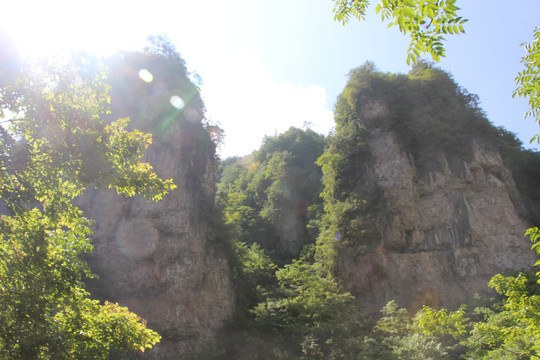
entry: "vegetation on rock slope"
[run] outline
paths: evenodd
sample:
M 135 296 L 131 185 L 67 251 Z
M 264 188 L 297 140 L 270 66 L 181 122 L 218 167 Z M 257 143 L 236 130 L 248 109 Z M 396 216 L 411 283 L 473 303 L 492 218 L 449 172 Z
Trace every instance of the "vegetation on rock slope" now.
M 223 161 L 218 184 L 218 198 L 239 260 L 236 268 L 237 278 L 243 285 L 238 289 L 240 298 L 247 293 L 250 301 L 241 301 L 237 312 L 241 314 L 206 353 L 197 353 L 197 358 L 332 359 L 457 359 L 464 355 L 471 359 L 489 358 L 501 353 L 501 341 L 484 344 L 482 339 L 493 338 L 506 328 L 494 327 L 506 318 L 506 324 L 530 324 L 512 316 L 508 309 L 510 280 L 493 279 L 492 284 L 503 296 L 499 299 L 471 313 L 463 309 L 455 312 L 424 310 L 413 316 L 392 301 L 384 308 L 378 321 L 362 315 L 354 298 L 340 288 L 335 263 L 338 253 L 336 240 L 352 242 L 350 246 L 369 248 L 377 240 L 370 232 L 373 211 L 379 206 L 377 189 L 370 185 L 365 170 L 370 157 L 366 142 L 369 128 L 391 129 L 402 146 L 418 164 L 419 155 L 431 149 L 441 149 L 450 156 L 465 161 L 470 160 L 472 140 L 480 141 L 501 154 L 505 162 L 511 167 L 521 192 L 534 200 L 539 178 L 532 175 L 540 169 L 540 156 L 536 153 L 525 149 L 512 133 L 492 126 L 478 105 L 478 99 L 457 85 L 449 74 L 427 63 L 420 62 L 407 74 L 391 74 L 379 72 L 370 62 L 351 72 L 349 83 L 337 101 L 335 110 L 336 132 L 324 139 L 325 151 L 316 161 L 321 171 L 312 170 L 324 187 L 320 195 L 324 202 L 305 225 L 317 235 L 306 242 L 300 257 L 287 264 L 284 258 L 273 252 L 271 232 L 262 221 L 265 207 L 271 204 L 273 212 L 285 211 L 286 202 L 272 202 L 270 197 L 261 196 L 265 205 L 258 205 L 256 195 L 267 195 L 275 189 L 273 181 L 294 176 L 285 165 L 290 158 L 303 158 L 286 139 L 303 131 L 294 128 L 282 135 L 267 139 L 260 151 L 246 158 Z M 533 354 L 530 338 L 520 333 L 514 342 L 524 345 L 523 354 Z M 517 294 L 528 296 L 532 288 L 526 288 Z M 226 336 L 232 330 L 236 335 Z

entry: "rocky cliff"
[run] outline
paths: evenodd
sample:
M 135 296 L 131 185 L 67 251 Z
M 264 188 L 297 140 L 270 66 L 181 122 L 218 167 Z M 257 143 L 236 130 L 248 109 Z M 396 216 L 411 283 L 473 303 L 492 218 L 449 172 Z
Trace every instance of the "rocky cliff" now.
M 367 306 L 375 311 L 389 299 L 396 299 L 403 305 L 416 310 L 424 304 L 432 306 L 455 306 L 464 301 L 473 294 L 487 289 L 487 282 L 495 273 L 505 273 L 529 268 L 535 262 L 528 241 L 522 237 L 529 224 L 522 218 L 518 193 L 510 171 L 505 167 L 499 154 L 480 142 L 473 143 L 474 153 L 472 160 L 460 162 L 451 161 L 441 150 L 426 154 L 421 170 L 412 160 L 411 155 L 401 149 L 395 139 L 395 133 L 374 129 L 370 134 L 368 143 L 372 159 L 368 169 L 372 183 L 379 190 L 381 209 L 375 216 L 377 226 L 372 230 L 380 236 L 377 245 L 365 252 L 343 251 L 340 256 L 339 268 L 343 281 L 355 294 L 362 294 Z
M 80 201 L 81 207 L 89 218 L 95 219 L 93 241 L 95 250 L 88 260 L 91 269 L 100 277 L 96 280 L 89 280 L 89 289 L 94 296 L 119 303 L 144 318 L 150 327 L 162 335 L 161 343 L 147 355 L 151 358 L 168 359 L 181 352 L 195 349 L 205 341 L 212 339 L 225 320 L 231 316 L 234 306 L 234 297 L 230 271 L 225 250 L 216 232 L 214 206 L 214 146 L 201 122 L 203 109 L 194 85 L 187 79 L 183 63 L 151 54 L 133 54 L 116 59 L 117 67 L 112 66 L 111 74 L 113 117 L 131 116 L 133 128 L 153 133 L 153 143 L 146 153 L 146 161 L 153 165 L 159 177 L 173 180 L 178 187 L 159 202 L 148 202 L 141 198 L 125 198 L 112 192 L 88 191 Z M 153 73 L 153 81 L 147 84 L 136 76 L 141 68 Z M 186 100 L 182 108 L 173 107 L 169 101 L 173 95 Z
M 474 294 L 488 291 L 487 283 L 494 274 L 528 269 L 535 263 L 529 241 L 522 236 L 530 225 L 524 200 L 517 188 L 510 170 L 505 164 L 498 149 L 496 135 L 490 138 L 477 129 L 486 129 L 486 133 L 495 134 L 468 94 L 459 89 L 445 73 L 428 67 L 408 76 L 387 75 L 361 69 L 365 73 L 353 75 L 349 89 L 344 92 L 353 110 L 346 123 L 354 122 L 365 140 L 363 155 L 356 158 L 358 182 L 344 190 L 368 189 L 374 195 L 369 209 L 362 219 L 364 229 L 353 239 L 343 239 L 338 246 L 337 271 L 345 286 L 362 300 L 366 309 L 377 312 L 388 300 L 395 299 L 402 305 L 416 311 L 423 305 L 452 307 L 464 302 Z M 459 131 L 467 134 L 457 139 Z M 448 93 L 441 92 L 447 86 Z M 350 164 L 355 157 L 349 156 Z

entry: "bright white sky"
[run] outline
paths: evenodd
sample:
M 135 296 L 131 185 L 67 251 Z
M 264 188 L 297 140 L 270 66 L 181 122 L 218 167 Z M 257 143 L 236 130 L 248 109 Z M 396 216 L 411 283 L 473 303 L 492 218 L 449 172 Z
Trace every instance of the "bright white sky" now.
M 333 21 L 332 0 L 206 0 L 146 1 L 102 0 L 84 1 L 0 0 L 3 25 L 25 56 L 41 56 L 78 50 L 107 55 L 122 49 L 142 49 L 146 36 L 165 33 L 178 48 L 190 71 L 196 71 L 203 79 L 202 91 L 210 119 L 220 124 L 226 133 L 225 143 L 220 152 L 222 157 L 248 154 L 259 146 L 264 136 L 282 132 L 291 126 L 302 127 L 307 123 L 313 130 L 326 134 L 333 126 L 333 103 L 345 85 L 348 71 L 371 59 L 381 71 L 407 73 L 406 54 L 409 40 L 393 29 L 388 29 L 372 11 L 364 24 L 353 21 L 345 27 Z M 521 66 L 519 62 L 524 53 L 519 44 L 530 41 L 534 27 L 540 24 L 540 0 L 483 0 L 461 1 L 462 15 L 470 20 L 466 27 L 467 35 L 450 40 L 446 45 L 448 58 L 440 65 L 452 73 L 459 84 L 480 96 L 481 104 L 494 124 L 515 132 L 527 144 L 530 137 L 540 131 L 532 119 L 522 120 L 527 107 L 525 100 L 513 99 L 514 79 Z

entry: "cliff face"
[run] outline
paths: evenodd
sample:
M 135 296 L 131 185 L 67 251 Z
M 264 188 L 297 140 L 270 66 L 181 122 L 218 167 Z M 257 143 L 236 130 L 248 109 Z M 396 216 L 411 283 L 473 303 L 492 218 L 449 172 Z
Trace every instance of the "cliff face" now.
M 95 296 L 119 303 L 147 320 L 149 327 L 162 334 L 162 341 L 152 353 L 157 353 L 158 358 L 168 359 L 175 353 L 194 349 L 203 342 L 212 338 L 225 319 L 231 316 L 234 305 L 234 297 L 230 272 L 224 249 L 219 243 L 213 226 L 210 221 L 209 207 L 213 198 L 212 153 L 198 154 L 194 147 L 193 130 L 188 127 L 176 137 L 176 147 L 155 145 L 149 152 L 148 158 L 160 176 L 173 179 L 178 188 L 157 203 L 149 202 L 141 198 L 127 199 L 109 192 L 93 191 L 86 194 L 82 207 L 91 218 L 95 219 L 93 242 L 95 249 L 88 262 L 100 279 L 89 282 L 90 290 Z
M 161 178 L 172 179 L 178 187 L 157 203 L 138 197 L 128 199 L 109 191 L 89 190 L 79 203 L 89 218 L 95 219 L 93 240 L 94 252 L 88 259 L 89 266 L 100 278 L 88 281 L 88 288 L 94 296 L 126 306 L 147 321 L 149 327 L 159 332 L 163 338 L 156 348 L 147 353 L 150 358 L 169 359 L 181 352 L 195 349 L 202 343 L 213 338 L 225 319 L 231 316 L 234 306 L 234 296 L 230 271 L 225 250 L 216 231 L 214 205 L 214 146 L 201 123 L 202 115 L 201 105 L 192 99 L 180 112 L 169 104 L 169 98 L 175 94 L 187 99 L 179 90 L 175 89 L 164 80 L 172 78 L 166 72 L 160 77 L 158 60 L 149 56 L 135 55 L 122 62 L 117 77 L 112 77 L 113 92 L 112 97 L 113 116 L 118 117 L 132 116 L 132 128 L 153 133 L 153 142 L 146 154 L 146 159 Z M 135 76 L 142 67 L 154 73 L 154 82 L 148 85 Z M 193 92 L 194 87 L 183 75 L 180 82 Z
M 424 304 L 432 306 L 456 306 L 475 293 L 487 290 L 487 283 L 494 274 L 531 268 L 535 260 L 529 243 L 522 235 L 529 226 L 523 218 L 524 206 L 509 169 L 505 167 L 498 152 L 478 139 L 471 141 L 472 156 L 464 159 L 431 147 L 414 155 L 402 149 L 392 131 L 373 127 L 368 129 L 367 142 L 370 160 L 366 164 L 366 178 L 379 195 L 378 210 L 372 215 L 374 227 L 370 231 L 377 239 L 376 244 L 365 249 L 344 248 L 340 251 L 338 268 L 344 283 L 364 300 L 365 307 L 375 312 L 390 299 L 395 299 L 402 305 L 416 311 Z
M 224 250 L 218 242 L 208 212 L 213 196 L 212 161 L 211 154 L 197 154 L 194 145 L 192 129 L 187 128 L 176 138 L 177 147 L 155 145 L 148 154 L 148 158 L 160 176 L 173 179 L 178 188 L 157 203 L 149 202 L 141 198 L 127 199 L 109 192 L 93 191 L 86 194 L 82 208 L 95 220 L 93 242 L 95 249 L 89 260 L 90 267 L 100 278 L 89 283 L 91 292 L 98 297 L 117 302 L 146 319 L 150 328 L 159 332 L 164 337 L 156 350 L 160 358 L 167 359 L 171 354 L 196 348 L 201 343 L 212 338 L 215 332 L 232 313 L 234 297 L 229 269 Z

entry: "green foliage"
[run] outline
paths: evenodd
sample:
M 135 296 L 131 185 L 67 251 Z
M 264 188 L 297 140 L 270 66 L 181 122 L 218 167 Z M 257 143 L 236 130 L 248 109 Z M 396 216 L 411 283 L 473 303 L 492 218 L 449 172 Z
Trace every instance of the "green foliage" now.
M 292 164 L 299 166 L 312 166 L 312 163 L 307 163 L 306 160 L 310 159 L 323 151 L 325 145 L 324 136 L 316 133 L 309 129 L 304 130 L 292 127 L 285 132 L 277 136 L 269 137 L 265 137 L 260 148 L 255 154 L 256 161 L 263 162 L 267 157 L 275 152 L 284 151 L 290 151 L 292 158 Z
M 273 137 L 267 137 L 260 149 L 249 157 L 225 160 L 217 175 L 217 201 L 232 237 L 239 302 L 235 322 L 223 331 L 216 346 L 194 356 L 204 358 L 261 359 L 355 359 L 361 346 L 355 334 L 365 328 L 360 314 L 354 309 L 353 297 L 342 289 L 313 257 L 313 242 L 318 233 L 322 209 L 321 188 L 321 170 L 314 162 L 322 153 L 326 143 L 324 137 L 311 131 L 292 128 L 283 134 Z M 306 231 L 305 247 L 300 258 L 278 269 L 263 249 L 277 249 L 270 244 L 277 242 L 276 229 L 283 220 L 282 213 L 292 210 L 299 216 Z M 278 264 L 291 261 L 278 253 L 273 255 Z
M 331 360 L 344 359 L 357 360 L 365 350 L 362 335 L 367 332 L 366 320 L 355 304 L 351 302 L 346 309 L 342 310 L 331 319 L 308 329 L 304 333 L 299 342 L 302 353 L 299 359 L 318 359 L 322 360 L 331 359 Z
M 260 149 L 249 157 L 223 162 L 219 171 L 217 183 L 216 200 L 218 207 L 222 209 L 225 222 L 230 228 L 234 239 L 250 244 L 255 242 L 265 249 L 272 251 L 284 261 L 289 261 L 292 256 L 298 255 L 301 244 L 297 244 L 296 254 L 282 245 L 290 240 L 285 238 L 285 231 L 281 231 L 286 221 L 300 223 L 305 232 L 297 235 L 301 243 L 312 243 L 316 235 L 313 226 L 309 232 L 306 228 L 307 224 L 316 222 L 321 201 L 319 194 L 321 190 L 321 171 L 315 164 L 315 160 L 323 151 L 325 144 L 324 137 L 310 130 L 291 128 L 283 134 L 273 137 L 267 137 Z M 285 215 L 291 218 L 285 219 Z
M 250 166 L 249 163 L 245 164 L 238 160 L 231 164 L 221 165 L 221 174 L 217 181 L 216 200 L 217 205 L 222 211 L 225 224 L 229 226 L 232 238 L 238 241 L 250 244 L 256 242 L 265 245 L 264 239 L 267 237 L 267 232 L 266 225 L 259 213 L 262 207 L 264 192 L 264 187 L 268 186 L 260 169 L 257 163 Z
M 250 307 L 251 319 L 244 314 L 237 314 L 235 321 L 224 328 L 217 338 L 217 342 L 209 345 L 200 352 L 182 355 L 180 359 L 309 359 L 355 359 L 363 346 L 357 335 L 366 330 L 364 319 L 356 307 L 351 295 L 342 291 L 335 281 L 321 276 L 317 269 L 318 265 L 310 263 L 305 257 L 277 270 L 257 245 L 238 244 L 238 252 L 246 264 L 242 273 L 237 275 L 257 283 L 258 305 L 247 304 L 241 296 L 240 301 Z
M 317 270 L 317 265 L 311 264 L 303 260 L 295 260 L 292 264 L 286 265 L 275 272 L 279 284 L 279 288 L 276 295 L 257 305 L 253 310 L 258 324 L 263 328 L 284 329 L 294 329 L 312 325 L 316 323 L 325 322 L 338 314 L 341 309 L 351 302 L 353 298 L 350 294 L 342 292 L 336 282 L 330 278 L 322 276 Z
M 9 215 L 0 216 L 0 348 L 1 358 L 18 359 L 106 359 L 111 352 L 151 348 L 161 337 L 147 327 L 143 320 L 116 304 L 98 302 L 89 298 L 82 281 L 82 276 L 93 276 L 81 255 L 92 252 L 90 222 L 72 202 L 89 185 L 113 189 L 126 195 L 142 194 L 156 201 L 175 186 L 171 180 L 159 180 L 149 164 L 141 162 L 143 152 L 151 142 L 150 136 L 137 131 L 126 131 L 127 118 L 106 124 L 103 119 L 109 111 L 108 87 L 103 83 L 103 71 L 94 60 L 82 57 L 62 66 L 50 63 L 23 69 L 17 76 L 2 84 L 2 99 L 3 121 L 0 136 L 0 195 Z
M 456 4 L 457 0 L 382 0 L 376 5 L 375 12 L 380 15 L 382 20 L 389 23 L 387 27 L 397 26 L 404 35 L 408 34 L 411 40 L 407 53 L 407 64 L 418 61 L 422 54 L 430 54 L 434 61 L 440 61 L 440 57 L 445 57 L 445 51 L 443 44 L 446 35 L 456 35 L 466 33 L 463 24 L 468 21 L 457 14 L 460 9 Z M 351 16 L 363 22 L 369 4 L 369 0 L 333 0 L 335 4 L 334 8 L 335 20 L 347 24 Z
M 328 147 L 324 154 L 317 160 L 317 164 L 322 168 L 324 188 L 321 195 L 324 201 L 324 214 L 320 223 L 320 230 L 316 248 L 315 258 L 327 274 L 336 274 L 336 260 L 339 251 L 347 251 L 351 249 L 359 249 L 374 245 L 377 240 L 372 231 L 374 225 L 372 215 L 378 207 L 378 194 L 377 190 L 367 176 L 367 168 L 370 158 L 367 142 L 368 131 L 361 121 L 361 116 L 356 107 L 358 98 L 362 96 L 359 91 L 369 84 L 365 80 L 364 75 L 370 76 L 374 70 L 373 64 L 369 63 L 357 70 L 358 77 L 352 76 L 347 87 L 338 99 L 335 108 L 336 131 L 334 135 L 328 139 Z
M 536 151 L 524 148 L 522 143 L 515 134 L 508 131 L 502 128 L 498 128 L 498 139 L 497 144 L 501 155 L 506 165 L 511 169 L 513 178 L 521 192 L 527 200 L 538 203 L 540 199 L 540 154 Z M 529 219 L 534 223 L 540 219 L 536 218 Z
M 267 298 L 269 289 L 276 286 L 275 272 L 277 267 L 266 253 L 257 243 L 248 244 L 235 240 L 231 240 L 231 246 L 234 257 L 231 262 L 233 270 L 236 298 L 236 310 L 235 319 L 236 325 L 243 325 L 249 327 L 252 317 L 249 310 Z
M 535 337 L 531 336 L 528 324 L 519 321 L 515 313 L 509 310 L 508 306 L 511 300 L 507 297 L 501 305 L 496 305 L 491 308 L 477 308 L 473 315 L 476 320 L 472 321 L 464 317 L 462 309 L 456 312 L 448 312 L 444 310 L 436 311 L 426 307 L 416 315 L 421 319 L 423 333 L 443 335 L 450 335 L 459 340 L 462 348 L 466 349 L 465 359 L 505 359 L 509 360 L 534 359 L 538 356 L 538 351 L 535 347 Z M 516 277 L 505 278 L 501 275 L 497 275 L 491 280 L 490 285 L 499 291 L 501 286 L 506 286 L 510 281 L 512 289 L 516 290 Z M 520 294 L 525 300 L 530 298 L 524 291 L 521 283 Z M 521 277 L 518 282 L 519 284 L 526 278 Z
M 466 324 L 468 323 L 469 319 L 465 317 L 466 311 L 466 307 L 462 306 L 457 311 L 449 312 L 445 309 L 435 311 L 429 307 L 425 307 L 416 314 L 416 319 L 423 332 L 427 334 L 436 334 L 449 335 L 455 338 L 461 338 L 466 332 Z
M 533 117 L 540 126 L 540 27 L 536 27 L 533 34 L 533 41 L 528 44 L 522 44 L 528 54 L 522 58 L 522 62 L 524 65 L 524 70 L 518 73 L 516 80 L 517 88 L 512 95 L 528 98 L 530 109 L 526 112 L 525 117 Z M 540 142 L 540 138 L 539 135 L 535 135 L 531 140 L 531 142 L 535 141 Z
M 374 328 L 376 336 L 378 335 L 382 353 L 387 352 L 388 359 L 434 359 L 443 359 L 448 358 L 450 348 L 442 342 L 443 340 L 431 334 L 424 333 L 420 331 L 421 327 L 418 317 L 411 317 L 406 309 L 403 308 L 399 309 L 395 301 L 390 301 L 381 311 L 383 315 Z
M 540 240 L 539 242 L 540 236 L 540 231 L 537 227 L 527 229 L 525 236 L 529 236 L 530 239 L 532 243 L 533 243 L 532 248 L 539 256 L 540 254 Z M 537 261 L 535 265 L 538 266 L 540 265 L 540 260 L 538 261 Z M 539 271 L 536 275 L 540 278 L 540 272 Z M 540 283 L 540 279 L 539 280 L 539 284 Z
M 390 129 L 397 135 L 396 139 L 405 150 L 417 155 L 428 147 L 440 148 L 446 152 L 466 158 L 471 152 L 471 139 L 475 137 L 490 142 L 497 140 L 497 132 L 478 105 L 478 96 L 469 93 L 454 82 L 450 74 L 427 63 L 421 61 L 414 65 L 408 75 L 396 74 L 387 74 L 374 70 L 371 64 L 352 71 L 347 86 L 342 95 L 358 118 L 363 125 L 372 128 Z
M 248 246 L 247 244 L 235 241 L 234 246 L 236 255 L 243 268 L 243 273 L 250 278 L 255 277 L 263 279 L 251 279 L 247 281 L 259 285 L 265 282 L 263 278 L 268 279 L 273 277 L 276 266 L 272 262 L 269 256 L 262 250 L 258 244 L 254 243 Z

